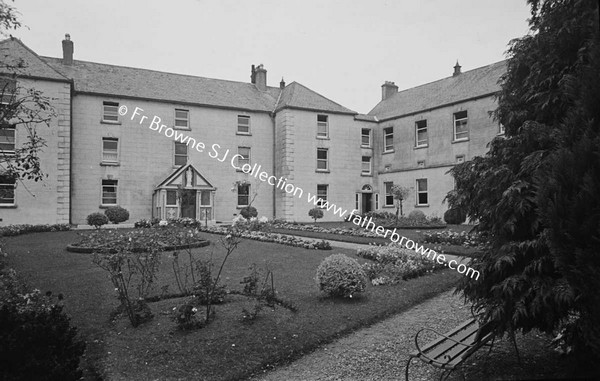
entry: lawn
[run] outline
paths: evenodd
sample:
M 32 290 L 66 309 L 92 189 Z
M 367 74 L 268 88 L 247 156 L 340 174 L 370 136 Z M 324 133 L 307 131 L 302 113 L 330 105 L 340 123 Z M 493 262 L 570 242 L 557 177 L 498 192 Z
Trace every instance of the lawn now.
M 199 379 L 222 380 L 243 378 L 273 364 L 289 361 L 337 337 L 406 309 L 452 286 L 460 276 L 456 272 L 442 271 L 391 286 L 369 286 L 364 296 L 350 300 L 333 300 L 322 296 L 316 288 L 314 276 L 319 263 L 327 256 L 340 251 L 365 263 L 350 250 L 318 251 L 244 239 L 225 267 L 223 281 L 230 289 L 241 290 L 240 280 L 249 273 L 248 268 L 253 262 L 262 267 L 266 264 L 273 270 L 275 285 L 280 297 L 293 303 L 299 308 L 296 313 L 280 307 L 262 310 L 257 320 L 250 323 L 241 321 L 242 308 L 252 305 L 243 297 L 231 294 L 225 304 L 217 306 L 216 319 L 202 330 L 179 332 L 171 319 L 172 309 L 181 303 L 181 299 L 168 299 L 149 304 L 156 317 L 152 321 L 134 329 L 124 317 L 110 323 L 109 316 L 118 303 L 112 286 L 104 271 L 92 264 L 91 255 L 67 252 L 65 246 L 78 240 L 76 231 L 32 234 L 6 238 L 6 250 L 10 254 L 9 263 L 26 278 L 33 287 L 64 293 L 66 310 L 88 340 L 88 350 L 84 362 L 87 377 L 92 380 L 96 374 L 111 379 Z M 171 291 L 176 292 L 169 254 L 164 253 L 158 285 L 169 285 Z M 223 249 L 215 244 L 221 236 L 206 234 L 212 245 L 194 250 L 198 257 L 207 257 L 212 254 L 217 261 L 223 256 Z

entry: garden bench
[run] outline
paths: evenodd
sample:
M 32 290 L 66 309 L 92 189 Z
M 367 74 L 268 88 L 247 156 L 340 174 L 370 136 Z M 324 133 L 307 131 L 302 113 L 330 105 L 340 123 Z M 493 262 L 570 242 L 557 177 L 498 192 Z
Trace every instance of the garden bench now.
M 491 351 L 495 337 L 495 324 L 491 323 L 480 325 L 476 318 L 472 318 L 445 334 L 442 334 L 432 329 L 426 328 L 419 330 L 415 336 L 415 344 L 417 351 L 410 353 L 405 372 L 406 377 L 406 381 L 408 381 L 409 369 L 410 363 L 413 358 L 418 358 L 427 363 L 437 367 L 443 369 L 440 380 L 448 378 L 451 372 L 459 366 L 470 356 L 483 346 L 489 346 Z M 418 340 L 419 334 L 424 331 L 430 331 L 435 333 L 440 336 L 423 347 L 419 346 Z

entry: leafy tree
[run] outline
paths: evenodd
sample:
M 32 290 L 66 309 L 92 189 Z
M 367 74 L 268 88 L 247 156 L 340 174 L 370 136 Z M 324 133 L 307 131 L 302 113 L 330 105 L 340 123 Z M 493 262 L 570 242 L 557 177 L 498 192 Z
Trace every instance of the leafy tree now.
M 316 207 L 309 210 L 308 214 L 312 219 L 313 217 L 315 224 L 317 221 L 317 219 L 323 218 L 324 214 L 322 209 Z
M 395 201 L 396 206 L 395 221 L 397 225 L 399 216 L 403 216 L 403 201 L 409 196 L 410 192 L 408 188 L 397 185 L 393 185 L 391 189 L 392 194 Z
M 451 171 L 457 187 L 446 196 L 451 206 L 461 208 L 474 220 L 480 221 L 476 229 L 489 234 L 490 243 L 483 255 L 473 261 L 472 266 L 484 276 L 478 281 L 462 279 L 458 290 L 482 312 L 486 319 L 497 321 L 500 331 L 520 329 L 526 332 L 534 328 L 550 333 L 569 321 L 569 336 L 579 348 L 586 347 L 600 357 L 600 295 L 597 291 L 600 287 L 600 197 L 600 53 L 598 11 L 598 3 L 584 0 L 528 0 L 531 7 L 530 33 L 510 43 L 507 71 L 502 80 L 495 117 L 505 126 L 506 137 L 493 139 L 487 154 L 454 167 Z
M 36 125 L 43 124 L 49 126 L 50 122 L 56 115 L 49 98 L 44 96 L 41 91 L 32 88 L 24 87 L 19 79 L 20 75 L 26 67 L 26 63 L 11 56 L 9 52 L 0 51 L 0 172 L 2 176 L 14 179 L 39 181 L 45 177 L 41 169 L 39 154 L 40 150 L 46 145 L 45 140 L 36 133 Z M 0 38 L 8 37 L 8 31 L 18 29 L 21 25 L 17 17 L 18 13 L 14 7 L 3 0 L 0 0 Z M 21 145 L 12 147 L 16 135 L 22 130 L 27 137 Z

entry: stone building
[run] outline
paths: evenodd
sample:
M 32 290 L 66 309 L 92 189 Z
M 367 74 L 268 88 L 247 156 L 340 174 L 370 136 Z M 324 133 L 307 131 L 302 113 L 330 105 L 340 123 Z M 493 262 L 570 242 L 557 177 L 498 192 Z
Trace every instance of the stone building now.
M 308 210 L 316 204 L 329 208 L 324 220 L 339 220 L 342 212 L 356 209 L 362 212 L 391 208 L 390 185 L 398 184 L 411 188 L 411 198 L 405 202 L 405 212 L 419 207 L 428 215 L 442 215 L 446 208 L 441 201 L 454 184 L 446 172 L 454 164 L 485 152 L 487 143 L 501 131 L 488 114 L 495 108 L 494 95 L 498 90 L 497 81 L 506 68 L 502 62 L 462 73 L 457 63 L 453 77 L 399 92 L 393 81 L 382 85 L 382 101 L 367 114 L 359 114 L 295 82 L 269 87 L 266 70 L 262 65 L 252 66 L 250 81 L 246 83 L 154 71 L 75 60 L 73 42 L 67 36 L 63 42 L 63 58 L 40 57 L 15 38 L 0 42 L 0 54 L 12 59 L 21 58 L 27 63 L 27 71 L 20 74 L 19 81 L 40 89 L 54 100 L 59 115 L 50 128 L 39 127 L 48 143 L 42 158 L 47 180 L 38 184 L 0 184 L 4 188 L 14 187 L 13 198 L 0 198 L 0 224 L 68 222 L 83 225 L 87 215 L 117 204 L 130 210 L 130 221 L 153 217 L 164 219 L 181 216 L 210 221 L 229 221 L 245 206 L 252 203 L 261 215 L 293 221 L 309 221 Z M 0 150 L 8 151 L 8 144 L 19 145 L 20 136 L 0 136 Z

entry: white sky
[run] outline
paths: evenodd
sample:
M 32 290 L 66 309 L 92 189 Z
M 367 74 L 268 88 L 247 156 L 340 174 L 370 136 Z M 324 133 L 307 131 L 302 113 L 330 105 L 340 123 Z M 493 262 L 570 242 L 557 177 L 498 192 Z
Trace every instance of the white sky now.
M 270 86 L 278 86 L 282 76 L 288 84 L 296 81 L 355 111 L 366 113 L 380 101 L 381 86 L 385 80 L 395 81 L 401 90 L 450 76 L 457 58 L 465 71 L 502 60 L 509 40 L 526 35 L 529 13 L 525 0 L 286 0 L 174 0 L 170 1 L 110 0 L 16 0 L 13 4 L 21 14 L 20 20 L 28 27 L 12 33 L 40 55 L 62 57 L 61 42 L 66 32 L 70 34 L 75 46 L 74 59 L 246 82 L 250 81 L 250 65 L 263 63 L 268 72 L 267 81 Z

